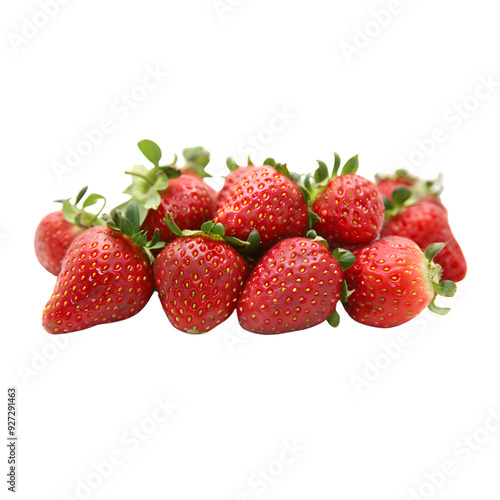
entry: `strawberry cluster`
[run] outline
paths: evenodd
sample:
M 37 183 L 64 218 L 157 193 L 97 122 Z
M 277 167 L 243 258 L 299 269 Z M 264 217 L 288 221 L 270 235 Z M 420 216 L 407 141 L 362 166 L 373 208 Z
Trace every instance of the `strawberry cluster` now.
M 236 309 L 239 323 L 244 329 L 261 334 L 275 334 L 310 328 L 327 320 L 333 327 L 339 324 L 338 301 L 355 321 L 374 327 L 394 327 L 413 319 L 426 307 L 441 315 L 449 311 L 435 304 L 436 295 L 453 296 L 457 282 L 465 278 L 467 262 L 449 226 L 447 212 L 440 198 L 442 181 L 425 181 L 403 171 L 377 176 L 374 182 L 356 174 L 359 162 L 356 155 L 343 166 L 337 153 L 331 172 L 323 161 L 313 173 L 301 176 L 289 172 L 286 166 L 268 158 L 263 165 L 238 166 L 230 157 L 226 163 L 230 171 L 221 190 L 217 192 L 203 180 L 210 155 L 203 147 L 184 149 L 185 166 L 177 166 L 177 156 L 171 164 L 161 165 L 161 150 L 153 141 L 145 140 L 137 144 L 152 166 L 136 165 L 129 172 L 132 184 L 124 191 L 131 199 L 102 216 L 105 199 L 96 193 L 86 196 L 86 187 L 79 192 L 74 203 L 62 199 L 62 209 L 43 217 L 35 233 L 35 252 L 42 266 L 57 277 L 53 293 L 43 310 L 42 323 L 47 332 L 57 334 L 82 330 L 96 325 L 123 320 L 140 312 L 156 291 L 167 318 L 175 328 L 188 333 L 205 333 L 225 321 Z M 97 215 L 86 209 L 100 203 Z

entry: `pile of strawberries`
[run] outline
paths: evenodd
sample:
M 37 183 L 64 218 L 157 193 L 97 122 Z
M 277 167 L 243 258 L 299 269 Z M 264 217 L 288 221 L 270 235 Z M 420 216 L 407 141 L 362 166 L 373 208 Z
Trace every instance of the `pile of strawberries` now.
M 440 199 L 442 180 L 426 181 L 402 171 L 376 178 L 375 183 L 357 174 L 358 160 L 356 155 L 343 166 L 337 153 L 331 171 L 321 160 L 313 174 L 299 175 L 289 172 L 286 166 L 268 158 L 262 166 L 238 166 L 230 157 L 227 161 L 229 172 L 219 193 L 203 181 L 210 154 L 202 147 L 184 149 L 185 166 L 177 166 L 177 156 L 169 165 L 161 165 L 161 150 L 153 141 L 145 140 L 137 144 L 153 166 L 136 165 L 128 172 L 133 182 L 124 192 L 131 198 L 103 216 L 104 197 L 81 190 L 74 203 L 62 199 L 62 209 L 43 217 L 35 233 L 35 250 L 40 263 L 57 278 L 53 293 L 43 310 L 43 328 L 53 334 L 67 333 L 129 318 L 143 309 L 155 291 L 172 326 L 187 333 L 205 333 L 225 321 L 236 309 L 240 325 L 249 332 L 275 334 L 308 328 L 327 321 L 334 327 L 340 322 L 336 307 L 339 299 L 351 319 L 373 327 L 394 327 L 413 319 L 426 307 L 441 315 L 449 311 L 435 304 L 436 295 L 452 296 L 466 273 L 465 258 L 449 227 L 447 212 Z M 90 213 L 87 208 L 100 205 L 98 213 Z

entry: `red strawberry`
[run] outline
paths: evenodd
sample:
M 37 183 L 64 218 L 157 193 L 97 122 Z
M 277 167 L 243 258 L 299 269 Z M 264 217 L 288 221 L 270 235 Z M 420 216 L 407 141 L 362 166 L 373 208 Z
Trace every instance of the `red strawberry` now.
M 112 220 L 108 221 L 109 226 L 98 226 L 88 229 L 73 241 L 63 260 L 61 271 L 57 279 L 53 293 L 43 310 L 42 325 L 49 333 L 58 334 L 82 330 L 100 324 L 124 320 L 136 314 L 146 305 L 154 290 L 154 284 L 149 250 L 158 245 L 157 234 L 153 241 L 146 245 L 146 234 L 138 232 L 139 213 L 136 206 L 131 204 L 127 210 L 127 217 L 114 211 L 111 212 Z M 145 244 L 146 248 L 140 247 Z
M 149 211 L 141 227 L 148 232 L 148 237 L 152 237 L 157 228 L 160 233 L 160 237 L 164 242 L 169 242 L 176 238 L 176 237 L 168 228 L 165 222 L 166 213 L 170 213 L 178 226 L 182 229 L 197 229 L 205 222 L 213 219 L 214 214 L 212 200 L 208 189 L 208 185 L 200 179 L 192 175 L 183 174 L 179 177 L 174 179 L 170 179 L 167 189 L 159 192 L 161 199 L 158 207 Z
M 234 310 L 244 282 L 248 273 L 248 267 L 244 259 L 227 241 L 235 242 L 232 238 L 224 239 L 224 228 L 219 224 L 208 222 L 202 226 L 201 231 L 190 231 L 191 236 L 182 236 L 176 239 L 160 252 L 154 263 L 154 278 L 162 306 L 169 320 L 175 328 L 193 334 L 204 333 L 216 327 L 228 318 Z M 171 216 L 168 220 L 172 232 L 182 235 L 179 229 L 173 226 Z
M 87 186 L 78 193 L 75 203 L 71 204 L 69 199 L 65 200 L 59 200 L 63 205 L 63 209 L 51 213 L 42 218 L 35 232 L 34 242 L 35 252 L 39 261 L 46 270 L 57 276 L 60 271 L 63 258 L 66 252 L 74 238 L 90 227 L 104 224 L 103 220 L 98 218 L 99 214 L 95 215 L 85 211 L 85 208 L 95 204 L 99 200 L 105 201 L 103 197 L 95 194 L 89 195 L 83 204 L 83 208 L 80 209 L 76 207 L 87 191 Z M 99 212 L 104 208 L 104 202 Z
M 61 210 L 46 215 L 40 222 L 35 233 L 35 250 L 37 258 L 44 268 L 51 273 L 57 276 L 60 271 L 63 258 L 69 246 L 76 236 L 86 229 L 69 222 L 65 219 Z
M 308 206 L 300 187 L 291 178 L 285 165 L 274 164 L 276 168 L 270 165 L 266 165 L 259 167 L 252 167 L 247 174 L 241 176 L 228 191 L 226 196 L 221 202 L 216 213 L 215 222 L 220 223 L 226 228 L 226 234 L 246 241 L 253 229 L 259 233 L 263 251 L 278 241 L 285 238 L 304 235 L 307 229 L 309 215 Z
M 430 201 L 439 205 L 443 206 L 439 196 L 444 188 L 443 183 L 442 174 L 433 180 L 426 180 L 410 173 L 403 169 L 399 169 L 394 172 L 389 174 L 375 174 L 376 185 L 382 196 L 392 202 L 394 190 L 401 187 L 410 189 L 415 199 Z
M 131 196 L 130 200 L 119 206 L 117 210 L 125 210 L 129 203 L 135 202 L 139 205 L 141 226 L 151 238 L 157 228 L 160 233 L 160 237 L 164 242 L 172 241 L 175 237 L 169 230 L 165 223 L 165 217 L 167 212 L 171 213 L 179 226 L 184 229 L 198 229 L 202 223 L 213 218 L 214 214 L 214 202 L 211 196 L 210 186 L 203 181 L 200 176 L 209 153 L 202 148 L 188 148 L 182 152 L 188 160 L 186 174 L 176 166 L 177 156 L 170 165 L 159 166 L 162 154 L 159 146 L 152 141 L 142 140 L 137 144 L 143 153 L 155 166 L 149 170 L 143 165 L 134 165 L 131 171 L 125 172 L 132 175 L 132 184 L 123 192 Z
M 382 236 L 388 236 L 393 235 L 405 237 L 415 241 L 422 250 L 432 243 L 437 241 L 447 243 L 435 258 L 435 262 L 441 265 L 443 269 L 442 278 L 458 282 L 465 278 L 467 271 L 467 264 L 462 251 L 450 228 L 447 212 L 445 208 L 431 201 L 424 200 L 419 203 L 405 207 L 404 203 L 392 216 L 388 209 L 389 219 L 382 232 Z
M 317 233 L 328 241 L 332 247 L 345 246 L 352 246 L 367 243 L 377 238 L 383 226 L 384 220 L 384 207 L 383 200 L 374 183 L 356 174 L 358 166 L 358 156 L 352 158 L 345 164 L 339 176 L 340 157 L 335 153 L 335 164 L 331 176 L 324 162 L 318 161 L 319 167 L 314 175 L 314 180 L 308 175 L 304 182 L 306 189 L 311 193 L 312 201 L 312 210 L 319 219 L 312 226 Z
M 243 176 L 249 174 L 254 165 L 250 163 L 250 158 L 248 166 L 241 166 L 237 165 L 233 158 L 229 157 L 226 162 L 228 169 L 229 167 L 230 172 L 225 178 L 224 184 L 222 188 L 219 192 L 217 198 L 217 206 L 221 204 L 224 199 L 226 198 L 227 194 L 233 185 Z
M 353 250 L 357 260 L 351 268 L 344 273 L 349 293 L 347 300 L 343 305 L 348 314 L 356 321 L 371 326 L 383 328 L 398 326 L 414 318 L 426 307 L 439 314 L 445 314 L 450 310 L 437 307 L 434 302 L 436 295 L 453 296 L 457 287 L 452 281 L 440 281 L 442 268 L 431 260 L 443 246 L 443 242 L 428 246 L 424 254 L 415 242 L 398 236 L 388 236 Z
M 207 192 L 210 198 L 211 202 L 211 206 L 210 210 L 213 214 L 218 204 L 218 199 L 219 191 L 218 191 L 207 183 L 201 178 L 197 174 L 187 171 L 182 173 L 185 176 L 191 176 L 202 181 L 202 186 Z
M 282 240 L 265 253 L 256 266 L 245 285 L 237 307 L 239 323 L 245 329 L 256 333 L 267 334 L 276 334 L 309 328 L 321 323 L 329 318 L 333 325 L 338 319 L 335 311 L 336 305 L 341 296 L 343 277 L 343 271 L 341 266 L 322 242 L 305 238 L 292 238 Z M 346 252 L 342 259 L 344 263 L 348 254 L 352 258 L 351 252 Z M 337 254 L 341 255 L 337 249 Z
M 412 187 L 412 184 L 394 179 L 388 179 L 390 178 L 379 181 L 376 185 L 381 195 L 384 196 L 390 200 L 392 200 L 392 194 L 395 189 L 402 186 L 408 187 Z
M 218 194 L 220 193 L 204 181 L 205 177 L 210 177 L 212 176 L 205 171 L 205 168 L 208 164 L 210 160 L 210 153 L 205 148 L 198 146 L 199 147 L 185 148 L 182 152 L 186 164 L 180 169 L 183 174 L 190 175 L 200 179 L 203 181 L 203 185 L 209 194 L 213 204 L 211 209 L 214 213 L 218 202 Z

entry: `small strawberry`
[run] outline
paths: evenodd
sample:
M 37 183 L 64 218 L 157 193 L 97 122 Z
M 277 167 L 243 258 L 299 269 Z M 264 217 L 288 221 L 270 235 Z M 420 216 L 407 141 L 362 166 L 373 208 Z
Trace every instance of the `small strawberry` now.
M 151 239 L 155 230 L 159 230 L 161 240 L 167 242 L 172 241 L 175 237 L 168 228 L 165 222 L 165 217 L 167 213 L 171 214 L 178 225 L 183 229 L 197 229 L 204 222 L 214 218 L 214 203 L 209 186 L 201 179 L 200 169 L 205 161 L 208 154 L 203 148 L 190 148 L 184 151 L 185 156 L 190 160 L 187 165 L 189 173 L 183 173 L 181 169 L 176 166 L 176 157 L 170 165 L 160 166 L 161 150 L 153 141 L 143 140 L 138 143 L 139 148 L 155 167 L 148 169 L 143 165 L 134 165 L 131 171 L 126 171 L 133 177 L 132 184 L 123 192 L 131 196 L 130 200 L 119 206 L 117 210 L 125 210 L 128 203 L 134 202 L 138 204 L 140 212 L 141 228 L 146 231 Z M 199 162 L 195 165 L 193 157 Z M 194 165 L 198 168 L 194 174 Z M 194 149 L 203 150 L 193 152 Z
M 233 158 L 227 157 L 226 164 L 230 172 L 225 178 L 223 187 L 219 192 L 217 196 L 217 205 L 221 204 L 227 195 L 232 186 L 243 176 L 249 173 L 254 166 L 251 162 L 249 157 L 247 166 L 241 166 L 237 165 Z
M 385 175 L 377 174 L 375 177 L 377 187 L 381 195 L 384 196 L 390 200 L 392 200 L 392 194 L 395 189 L 402 186 L 411 187 L 415 184 L 413 178 L 408 178 L 405 171 L 398 170 L 393 174 L 389 175 Z
M 442 268 L 432 260 L 443 247 L 445 243 L 436 243 L 429 246 L 424 253 L 415 242 L 403 237 L 389 236 L 357 248 L 353 252 L 357 260 L 351 268 L 344 273 L 349 292 L 347 300 L 343 304 L 346 311 L 356 321 L 373 327 L 386 328 L 400 325 L 416 317 L 427 305 L 430 310 L 439 314 L 445 314 L 450 310 L 436 306 L 435 299 L 437 295 L 453 296 L 457 287 L 452 281 L 440 281 Z
M 82 200 L 87 190 L 87 186 L 78 193 L 75 203 L 71 204 L 69 199 L 63 200 L 57 200 L 63 204 L 62 209 L 51 213 L 42 218 L 35 232 L 34 241 L 35 252 L 39 261 L 46 270 L 57 276 L 60 271 L 63 258 L 73 239 L 90 227 L 104 224 L 103 220 L 98 217 L 104 206 L 105 200 L 101 195 L 93 194 L 89 195 L 83 202 L 82 208 L 77 208 L 78 203 Z M 88 213 L 85 209 L 97 203 L 100 199 L 104 202 L 97 214 Z
M 285 238 L 304 235 L 308 226 L 309 212 L 306 200 L 300 187 L 292 178 L 285 165 L 277 164 L 272 159 L 268 159 L 265 165 L 258 167 L 252 167 L 249 172 L 239 178 L 228 191 L 218 207 L 214 221 L 221 224 L 226 228 L 226 234 L 246 241 L 253 229 L 259 234 L 261 243 L 261 250 L 265 250 L 278 241 Z
M 152 242 L 148 243 L 146 233 L 139 231 L 139 212 L 136 205 L 129 204 L 126 215 L 113 210 L 106 226 L 97 226 L 86 230 L 73 241 L 63 259 L 61 271 L 57 279 L 53 293 L 43 310 L 42 325 L 48 333 L 59 334 L 82 330 L 100 324 L 124 320 L 138 313 L 146 304 L 153 293 L 154 287 L 150 250 L 162 245 L 158 240 L 158 232 Z
M 319 219 L 311 227 L 333 247 L 343 246 L 348 247 L 367 243 L 377 238 L 383 226 L 384 220 L 384 207 L 383 200 L 374 183 L 367 179 L 356 174 L 358 167 L 358 156 L 352 158 L 345 164 L 339 176 L 340 159 L 335 152 L 335 162 L 331 176 L 325 163 L 318 160 L 319 167 L 312 177 L 308 175 L 304 180 L 304 186 L 310 194 L 312 203 L 312 210 Z
M 257 264 L 244 287 L 237 308 L 240 325 L 246 330 L 263 334 L 276 334 L 309 328 L 328 320 L 335 327 L 338 323 L 338 315 L 335 310 L 342 293 L 343 269 L 347 269 L 353 262 L 353 256 L 350 252 L 337 249 L 333 254 L 338 257 L 338 262 L 319 238 L 311 239 L 298 237 L 282 240 L 267 251 Z
M 154 278 L 162 306 L 171 324 L 179 330 L 193 334 L 204 333 L 216 327 L 228 318 L 234 310 L 244 282 L 248 273 L 248 267 L 244 259 L 229 243 L 245 245 L 245 243 L 224 236 L 224 229 L 221 224 L 207 222 L 203 224 L 200 231 L 180 231 L 173 221 L 170 215 L 167 215 L 167 222 L 171 231 L 179 236 L 160 252 L 154 263 Z
M 171 232 L 165 222 L 165 218 L 167 213 L 171 214 L 178 225 L 182 229 L 195 229 L 200 227 L 203 223 L 212 219 L 214 215 L 213 208 L 213 204 L 207 184 L 200 179 L 191 175 L 184 174 L 177 178 L 169 180 L 169 184 L 167 188 L 159 192 L 161 198 L 159 206 L 155 209 L 150 209 L 141 227 L 147 231 L 149 237 L 151 237 L 155 230 L 159 230 L 161 239 L 166 242 L 170 242 L 177 237 Z
M 210 153 L 204 148 L 199 146 L 197 147 L 185 148 L 182 152 L 185 161 L 185 165 L 180 168 L 181 172 L 186 175 L 190 175 L 202 180 L 203 182 L 203 186 L 207 191 L 212 201 L 212 206 L 211 211 L 214 212 L 218 203 L 218 198 L 219 192 L 207 183 L 206 183 L 204 179 L 212 176 L 205 171 L 205 168 L 210 161 Z
M 441 174 L 435 179 L 431 180 L 423 179 L 402 169 L 399 169 L 394 172 L 387 174 L 375 174 L 376 185 L 382 196 L 392 202 L 392 197 L 394 190 L 401 187 L 410 189 L 415 199 L 429 201 L 437 204 L 443 207 L 440 196 L 444 188 L 443 183 L 443 178 Z
M 393 195 L 393 202 L 388 205 L 386 213 L 387 221 L 381 236 L 388 236 L 392 235 L 405 237 L 415 241 L 422 250 L 432 243 L 438 241 L 447 243 L 435 258 L 435 262 L 443 267 L 442 278 L 458 282 L 465 278 L 467 271 L 467 264 L 463 253 L 449 225 L 447 210 L 441 204 L 425 199 L 414 204 L 405 205 L 412 197 L 412 191 L 405 188 L 397 188 Z

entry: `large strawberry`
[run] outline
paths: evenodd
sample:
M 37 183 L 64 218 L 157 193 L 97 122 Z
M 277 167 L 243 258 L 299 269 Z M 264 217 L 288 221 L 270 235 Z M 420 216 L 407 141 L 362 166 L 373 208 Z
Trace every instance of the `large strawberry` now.
M 150 250 L 162 245 L 158 242 L 158 232 L 152 242 L 147 242 L 147 235 L 139 230 L 139 213 L 135 204 L 129 204 L 126 215 L 113 210 L 107 226 L 98 226 L 88 229 L 73 241 L 64 257 L 61 271 L 57 279 L 53 293 L 43 310 L 42 325 L 50 333 L 59 334 L 82 330 L 99 324 L 115 322 L 126 319 L 138 313 L 146 304 L 153 293 L 154 287 Z
M 304 238 L 283 239 L 264 254 L 249 277 L 238 303 L 238 317 L 240 324 L 244 329 L 260 334 L 276 334 L 309 328 L 328 320 L 334 327 L 338 322 L 338 315 L 335 310 L 337 302 L 341 298 L 343 279 L 343 269 L 347 269 L 353 262 L 353 255 L 349 252 L 338 249 L 333 253 L 339 259 L 339 263 L 319 238 L 312 239 Z
M 425 199 L 414 204 L 405 205 L 412 193 L 404 188 L 398 188 L 394 191 L 393 202 L 387 206 L 387 222 L 382 232 L 382 236 L 396 235 L 408 238 L 416 242 L 422 250 L 432 243 L 437 241 L 447 243 L 435 258 L 435 262 L 441 265 L 443 269 L 443 279 L 459 282 L 465 278 L 467 271 L 467 264 L 463 253 L 449 225 L 447 210 L 440 204 L 434 201 Z
M 374 183 L 367 179 L 356 174 L 358 167 L 358 156 L 352 158 L 345 164 L 339 176 L 340 158 L 335 152 L 335 163 L 331 175 L 324 161 L 318 161 L 319 167 L 312 177 L 307 175 L 304 180 L 304 185 L 310 194 L 312 203 L 312 210 L 319 219 L 312 226 L 317 233 L 328 241 L 332 247 L 345 246 L 349 247 L 367 243 L 377 238 L 383 226 L 384 220 L 384 207 L 383 200 Z
M 437 295 L 453 296 L 457 287 L 452 281 L 441 281 L 442 268 L 432 261 L 445 243 L 436 243 L 429 246 L 424 253 L 415 242 L 403 237 L 389 236 L 357 248 L 353 252 L 357 260 L 344 274 L 349 292 L 347 300 L 343 305 L 348 314 L 356 321 L 370 326 L 384 328 L 398 326 L 414 318 L 426 307 L 439 314 L 445 314 L 450 310 L 436 306 L 435 299 Z
M 70 203 L 70 199 L 62 200 L 57 200 L 63 204 L 62 209 L 51 213 L 42 218 L 35 232 L 34 241 L 35 252 L 39 261 L 46 270 L 57 276 L 60 271 L 63 258 L 73 239 L 90 227 L 104 224 L 103 220 L 98 217 L 103 208 L 105 200 L 101 195 L 95 194 L 91 194 L 84 200 L 81 208 L 76 207 L 86 194 L 87 186 L 78 193 L 74 204 Z M 100 200 L 104 201 L 98 213 L 93 215 L 85 210 Z
M 261 250 L 265 250 L 280 240 L 286 238 L 304 235 L 308 227 L 309 215 L 308 205 L 301 189 L 292 178 L 285 165 L 277 164 L 269 158 L 267 164 L 259 167 L 253 167 L 236 181 L 221 201 L 214 219 L 216 223 L 221 223 L 226 229 L 226 234 L 245 241 L 254 230 L 260 235 Z
M 168 214 L 167 219 L 171 231 L 179 237 L 161 251 L 154 262 L 154 278 L 162 306 L 169 320 L 174 327 L 182 331 L 193 334 L 205 333 L 225 321 L 234 311 L 243 284 L 248 274 L 248 267 L 244 259 L 228 242 L 235 244 L 244 244 L 232 238 L 225 238 L 223 225 L 210 222 L 203 224 L 200 231 L 180 231 Z
M 171 164 L 160 166 L 160 162 L 162 154 L 159 146 L 152 141 L 144 140 L 137 143 L 143 154 L 154 164 L 153 168 L 148 169 L 143 165 L 134 165 L 131 171 L 125 172 L 132 176 L 132 184 L 123 192 L 131 196 L 130 200 L 117 208 L 121 210 L 125 210 L 128 203 L 135 202 L 139 205 L 140 212 L 141 228 L 147 231 L 148 237 L 152 239 L 155 229 L 159 229 L 161 241 L 170 242 L 176 237 L 168 228 L 165 222 L 166 213 L 170 213 L 181 229 L 198 229 L 202 223 L 212 219 L 214 215 L 214 201 L 211 197 L 216 195 L 210 191 L 210 187 L 201 179 L 200 169 L 204 170 L 202 164 L 208 153 L 204 148 L 189 148 L 183 152 L 188 159 L 188 173 L 183 173 L 181 168 L 176 167 L 176 158 Z M 199 162 L 195 172 L 193 158 L 196 154 Z M 193 152 L 194 149 L 203 150 Z

